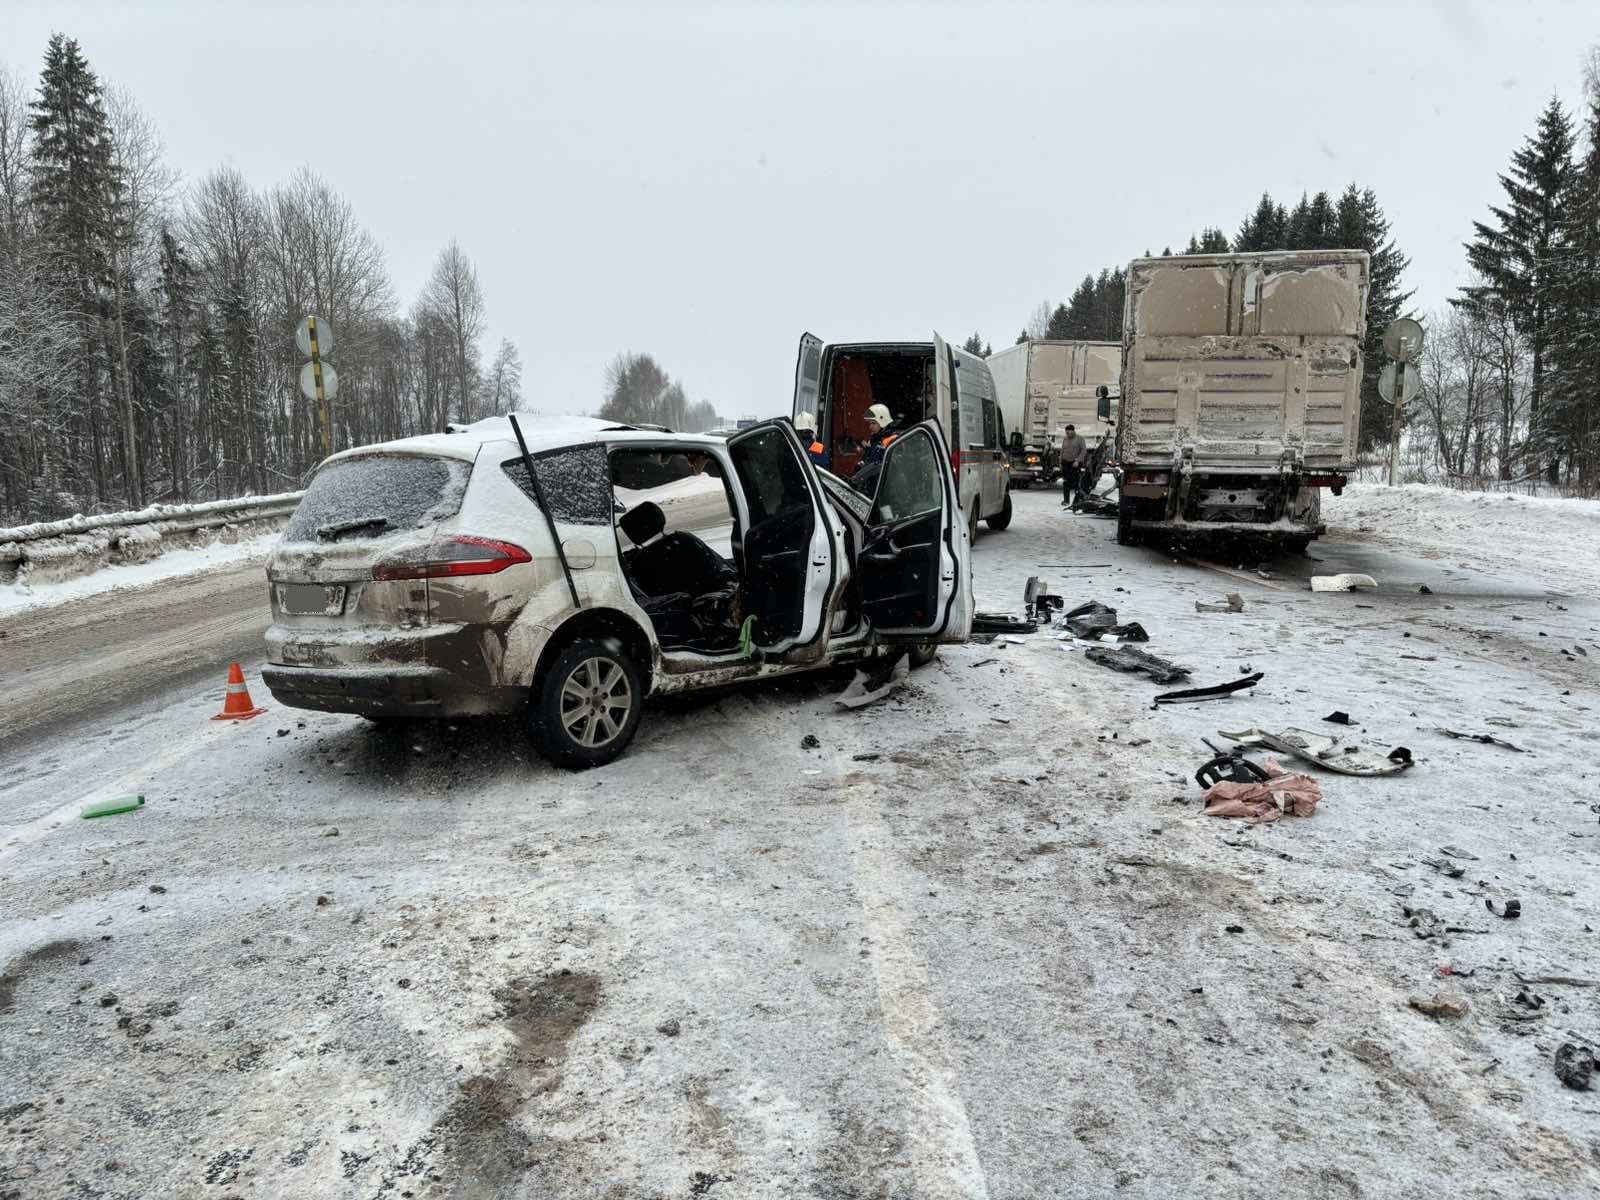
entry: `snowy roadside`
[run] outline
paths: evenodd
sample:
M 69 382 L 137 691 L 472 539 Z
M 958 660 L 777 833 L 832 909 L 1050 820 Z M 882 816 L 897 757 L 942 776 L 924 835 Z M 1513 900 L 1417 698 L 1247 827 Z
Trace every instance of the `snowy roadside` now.
M 169 551 L 146 562 L 104 566 L 80 577 L 34 585 L 24 583 L 0 585 L 0 617 L 113 591 L 146 587 L 166 580 L 193 575 L 254 560 L 265 560 L 279 536 L 279 530 L 235 542 L 218 542 L 202 547 Z
M 1352 483 L 1340 497 L 1324 496 L 1323 513 L 1332 538 L 1379 543 L 1429 558 L 1462 559 L 1538 581 L 1549 587 L 1591 592 L 1600 575 L 1600 502 L 1502 493 L 1471 492 L 1431 485 L 1410 484 L 1392 488 L 1378 484 Z

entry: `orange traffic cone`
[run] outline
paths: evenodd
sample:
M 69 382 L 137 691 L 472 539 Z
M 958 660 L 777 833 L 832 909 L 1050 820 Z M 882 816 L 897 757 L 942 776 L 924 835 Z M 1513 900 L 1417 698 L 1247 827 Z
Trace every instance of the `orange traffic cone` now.
M 262 714 L 267 710 L 255 706 L 250 697 L 242 669 L 239 663 L 235 662 L 230 665 L 224 708 L 211 720 L 246 720 Z

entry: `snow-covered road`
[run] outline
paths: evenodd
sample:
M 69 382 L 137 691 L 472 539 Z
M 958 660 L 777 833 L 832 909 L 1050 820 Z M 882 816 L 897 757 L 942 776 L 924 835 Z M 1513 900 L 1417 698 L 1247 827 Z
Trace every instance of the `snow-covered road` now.
M 1478 538 L 1423 495 L 1405 537 L 1364 530 L 1379 499 L 1329 500 L 1330 536 L 1305 561 L 1196 563 L 1114 545 L 1111 522 L 1063 515 L 1049 492 L 1017 494 L 1013 528 L 980 536 L 974 556 L 983 607 L 1017 609 L 1025 577 L 1040 574 L 1071 603 L 1097 598 L 1151 630 L 1150 650 L 1193 667 L 1197 684 L 1265 671 L 1258 692 L 1218 704 L 1151 710 L 1152 685 L 1102 669 L 1045 633 L 1015 645 L 949 647 L 890 702 L 850 714 L 836 710 L 827 676 L 656 705 L 622 761 L 580 776 L 535 761 L 512 723 L 422 724 L 400 732 L 274 706 L 256 722 L 215 726 L 218 686 L 11 742 L 0 782 L 0 1194 L 34 1195 L 938 1197 L 1581 1195 L 1600 1191 L 1600 1100 L 1559 1086 L 1549 1060 L 1568 1032 L 1600 1042 L 1600 987 L 1519 982 L 1516 974 L 1600 980 L 1600 843 L 1593 755 L 1600 635 L 1590 544 L 1559 564 L 1516 560 L 1575 509 Z M 1331 709 L 1348 710 L 1365 741 L 1411 747 L 1419 765 L 1398 779 L 1320 776 L 1327 797 L 1312 818 L 1257 827 L 1200 816 L 1192 773 L 1218 727 L 1322 725 Z M 88 823 L 70 819 L 83 798 L 125 789 L 148 795 L 145 811 Z M 1309 571 L 1373 573 L 1378 593 L 1311 594 Z M 1408 996 L 1437 991 L 1466 1001 L 1466 1016 L 1436 1020 L 1407 1007 Z M 1471 856 L 1455 880 L 1423 864 L 1446 844 Z M 1439 725 L 1503 737 L 1528 753 L 1441 737 Z M 1407 906 L 1466 931 L 1419 939 Z M 1230 590 L 1246 600 L 1241 614 L 1195 613 Z M 1505 922 L 1483 904 L 1513 895 L 1525 915 Z

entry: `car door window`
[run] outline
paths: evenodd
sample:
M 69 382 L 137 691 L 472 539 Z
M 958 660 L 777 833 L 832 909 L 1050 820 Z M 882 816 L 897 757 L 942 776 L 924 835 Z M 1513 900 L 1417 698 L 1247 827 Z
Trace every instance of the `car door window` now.
M 940 509 L 943 503 L 943 492 L 939 475 L 941 468 L 931 438 L 918 436 L 909 439 L 886 465 L 875 499 L 872 520 L 873 525 L 897 523 Z
M 598 444 L 565 448 L 531 456 L 545 498 L 554 520 L 561 523 L 585 525 L 611 525 L 614 505 L 605 448 Z M 502 469 L 522 491 L 537 503 L 523 459 L 520 455 L 502 462 Z

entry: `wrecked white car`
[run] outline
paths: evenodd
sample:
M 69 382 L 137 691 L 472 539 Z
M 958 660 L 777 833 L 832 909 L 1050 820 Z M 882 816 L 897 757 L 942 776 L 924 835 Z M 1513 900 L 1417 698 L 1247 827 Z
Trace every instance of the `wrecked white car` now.
M 272 614 L 264 681 L 282 704 L 372 717 L 523 713 L 537 749 L 558 765 L 587 768 L 615 759 L 634 736 L 645 697 L 800 671 L 909 649 L 913 662 L 930 659 L 938 643 L 966 641 L 973 611 L 968 542 L 943 435 L 932 421 L 916 426 L 892 443 L 872 497 L 861 496 L 811 463 L 788 420 L 772 420 L 722 438 L 641 431 L 593 420 L 518 426 L 513 418 L 492 418 L 453 432 L 352 449 L 328 458 L 315 476 L 267 566 Z

